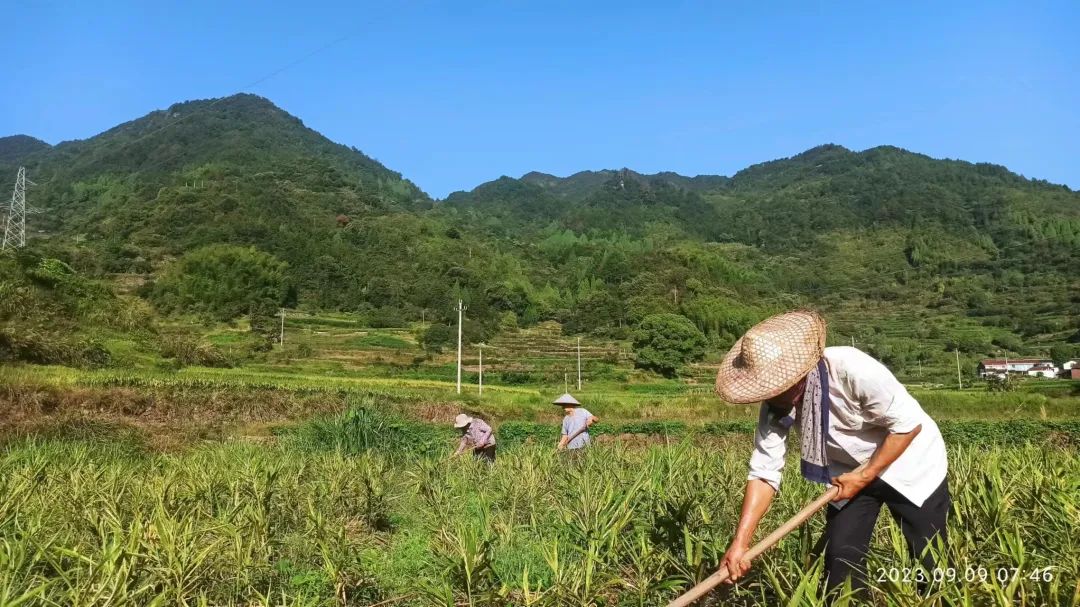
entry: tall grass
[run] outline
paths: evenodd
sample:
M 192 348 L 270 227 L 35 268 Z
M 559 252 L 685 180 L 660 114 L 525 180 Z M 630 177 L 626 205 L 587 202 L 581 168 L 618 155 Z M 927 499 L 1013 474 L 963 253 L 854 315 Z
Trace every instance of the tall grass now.
M 470 459 L 447 461 L 453 438 L 439 435 L 412 442 L 408 428 L 392 428 L 374 413 L 355 413 L 353 418 L 326 420 L 275 446 L 234 443 L 205 445 L 180 454 L 153 454 L 130 440 L 108 440 L 98 435 L 21 439 L 0 450 L 0 605 L 369 605 L 386 601 L 396 605 L 660 605 L 713 570 L 731 536 L 745 479 L 748 438 L 725 448 L 697 446 L 689 442 L 641 449 L 597 446 L 577 459 L 552 452 L 549 446 L 525 446 L 501 452 L 493 467 Z M 916 597 L 912 583 L 874 583 L 877 605 L 1078 605 L 1080 559 L 1080 463 L 1074 450 L 1029 446 L 1015 448 L 952 448 L 950 477 L 955 503 L 946 555 L 960 573 L 959 580 L 935 586 L 929 599 Z M 747 580 L 719 592 L 715 600 L 730 605 L 822 605 L 810 549 L 824 522 L 818 517 L 761 560 Z M 884 514 L 874 537 L 871 568 L 909 565 L 898 529 Z M 820 490 L 790 474 L 762 528 L 775 527 Z M 967 566 L 993 573 L 986 579 L 964 580 Z M 996 571 L 1014 566 L 1021 574 L 1000 583 Z M 1050 566 L 1050 581 L 1029 575 Z

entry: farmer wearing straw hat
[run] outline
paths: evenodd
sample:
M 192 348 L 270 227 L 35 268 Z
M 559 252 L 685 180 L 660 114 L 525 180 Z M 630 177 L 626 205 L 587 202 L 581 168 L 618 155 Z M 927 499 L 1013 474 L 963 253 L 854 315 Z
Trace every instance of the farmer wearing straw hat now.
M 474 456 L 492 463 L 496 460 L 496 447 L 495 438 L 491 427 L 482 420 L 463 413 L 456 416 L 455 421 L 455 428 L 461 430 L 462 436 L 457 449 L 451 457 L 456 457 L 463 453 L 468 446 L 472 446 Z
M 882 505 L 886 505 L 903 533 L 910 553 L 932 573 L 935 562 L 926 548 L 937 535 L 944 541 L 950 498 L 946 480 L 947 463 L 945 446 L 937 425 L 884 365 L 854 347 L 825 347 L 826 322 L 813 311 L 796 311 L 767 319 L 749 330 L 724 358 L 717 377 L 716 390 L 720 397 L 733 404 L 762 402 L 740 520 L 734 538 L 722 561 L 733 581 L 745 574 L 751 565 L 744 557 L 758 524 L 779 489 L 789 428 L 797 426 L 801 441 L 801 474 L 809 480 L 837 486 L 840 494 L 827 510 L 825 531 L 818 546 L 824 545 L 824 562 L 829 591 L 851 579 L 852 587 L 863 593 L 866 583 L 865 561 L 873 529 Z
M 554 401 L 553 404 L 563 407 L 565 415 L 563 419 L 561 437 L 556 450 L 577 450 L 585 447 L 591 442 L 588 430 L 591 425 L 599 421 L 599 419 L 582 406 L 571 394 L 565 393 Z

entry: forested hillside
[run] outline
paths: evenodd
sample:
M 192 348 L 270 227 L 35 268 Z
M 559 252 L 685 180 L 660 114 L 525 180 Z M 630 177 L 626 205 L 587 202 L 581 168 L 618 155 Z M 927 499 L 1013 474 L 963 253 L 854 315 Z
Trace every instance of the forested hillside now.
M 556 319 L 566 332 L 630 339 L 646 317 L 671 313 L 689 318 L 717 352 L 756 320 L 773 311 L 806 304 L 822 307 L 832 322 L 835 341 L 854 339 L 894 366 L 909 367 L 946 359 L 955 347 L 972 356 L 1000 352 L 1046 354 L 1051 346 L 1080 341 L 1080 195 L 1061 186 L 1024 178 L 998 166 L 934 159 L 888 146 L 857 152 L 831 145 L 747 168 L 732 176 L 642 175 L 629 170 L 582 172 L 566 178 L 531 172 L 519 179 L 504 177 L 435 202 L 412 183 L 358 150 L 333 143 L 263 98 L 241 94 L 230 98 L 180 103 L 84 140 L 52 146 L 25 137 L 0 139 L 0 176 L 23 164 L 34 181 L 30 202 L 45 212 L 32 217 L 30 255 L 61 260 L 78 276 L 141 295 L 163 316 L 188 314 L 218 321 L 248 315 L 257 331 L 267 327 L 277 306 L 353 312 L 371 326 L 400 326 L 419 319 L 450 320 L 458 297 L 467 302 L 471 340 L 487 339 L 500 330 Z
M 13 136 L 0 137 L 0 166 L 6 166 L 17 165 L 25 158 L 33 153 L 48 149 L 50 147 L 47 143 L 32 137 L 24 135 L 11 135 Z

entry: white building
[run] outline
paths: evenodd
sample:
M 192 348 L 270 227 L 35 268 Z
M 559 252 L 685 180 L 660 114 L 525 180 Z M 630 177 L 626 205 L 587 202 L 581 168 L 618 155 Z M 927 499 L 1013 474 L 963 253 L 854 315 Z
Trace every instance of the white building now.
M 992 376 L 1003 376 L 1007 373 L 1011 373 L 1028 374 L 1034 367 L 1041 365 L 1048 365 L 1053 367 L 1053 361 L 1048 359 L 1034 358 L 1004 358 L 1000 359 L 985 359 L 980 362 L 978 369 L 979 374 L 983 377 Z
M 1049 364 L 1039 364 L 1032 367 L 1027 371 L 1027 375 L 1034 377 L 1054 378 L 1058 376 L 1059 371 L 1057 367 L 1051 363 Z

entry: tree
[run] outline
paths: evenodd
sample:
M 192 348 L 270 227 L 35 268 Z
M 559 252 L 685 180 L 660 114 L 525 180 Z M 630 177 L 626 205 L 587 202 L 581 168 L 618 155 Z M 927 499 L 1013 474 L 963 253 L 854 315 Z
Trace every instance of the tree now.
M 573 333 L 599 332 L 606 327 L 611 327 L 625 316 L 622 302 L 609 292 L 605 290 L 596 290 L 589 294 L 575 305 L 563 325 L 564 332 Z
M 247 248 L 228 245 L 212 245 L 190 252 L 172 265 L 154 287 L 152 297 L 158 307 L 171 312 L 187 312 L 204 314 L 223 321 L 230 320 L 255 311 L 255 316 L 265 316 L 264 310 L 274 310 L 283 303 L 287 289 L 285 275 L 288 265 L 269 254 L 251 247 Z
M 433 324 L 424 331 L 420 338 L 421 345 L 426 352 L 431 353 L 441 353 L 445 347 L 450 346 L 453 342 L 455 335 L 451 327 L 444 324 Z
M 1052 346 L 1050 352 L 1050 356 L 1056 366 L 1063 369 L 1063 365 L 1077 356 L 1079 348 L 1072 346 L 1061 344 Z
M 673 377 L 680 366 L 688 362 L 701 359 L 705 352 L 706 339 L 699 329 L 687 318 L 677 314 L 666 313 L 650 315 L 644 319 L 635 333 L 633 344 L 636 356 L 636 366 L 653 370 L 667 377 Z

